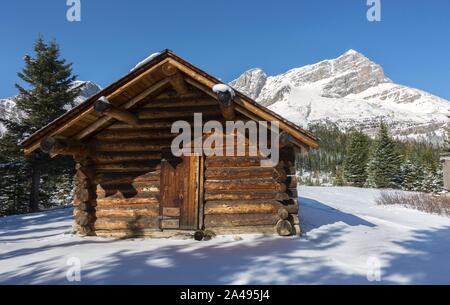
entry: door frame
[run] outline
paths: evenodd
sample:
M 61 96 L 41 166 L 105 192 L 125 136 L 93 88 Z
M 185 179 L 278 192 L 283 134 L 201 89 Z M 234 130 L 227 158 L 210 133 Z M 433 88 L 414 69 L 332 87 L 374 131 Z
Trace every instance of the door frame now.
M 179 158 L 175 157 L 170 153 L 165 153 L 161 161 L 160 194 L 160 210 L 159 214 L 160 222 L 160 230 L 169 230 L 173 229 L 186 230 L 199 230 L 203 225 L 204 203 L 203 205 L 204 191 L 204 172 L 204 158 L 200 156 L 184 156 Z M 182 197 L 181 203 L 178 207 L 174 207 L 173 201 L 180 199 L 174 199 L 174 194 L 178 194 L 178 198 Z M 171 167 L 163 164 L 166 161 Z M 166 174 L 165 170 L 172 171 Z M 172 212 L 178 209 L 179 213 Z M 175 188 L 170 191 L 167 188 Z M 169 179 L 165 176 L 170 174 Z M 168 182 L 173 179 L 174 183 Z M 167 211 L 173 211 L 168 214 Z M 171 196 L 167 196 L 170 192 Z

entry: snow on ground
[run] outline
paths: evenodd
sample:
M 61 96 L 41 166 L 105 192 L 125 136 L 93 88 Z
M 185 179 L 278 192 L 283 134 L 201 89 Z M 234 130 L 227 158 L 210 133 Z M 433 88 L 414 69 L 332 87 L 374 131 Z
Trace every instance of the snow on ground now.
M 450 284 L 450 219 L 400 207 L 376 206 L 375 201 L 379 191 L 353 188 L 311 187 L 301 187 L 301 216 L 304 233 L 302 238 L 286 238 L 258 235 L 243 235 L 243 240 L 237 241 L 231 236 L 219 237 L 207 242 L 196 242 L 192 240 L 158 240 L 154 239 L 120 240 L 93 238 L 83 238 L 71 235 L 71 209 L 65 209 L 30 215 L 9 217 L 0 219 L 0 284 L 70 284 L 66 278 L 68 258 L 76 257 L 81 260 L 81 284 L 318 284 L 322 283 L 335 284 L 393 284 Z M 381 282 L 369 282 L 366 275 L 376 275 L 378 263 L 381 271 Z

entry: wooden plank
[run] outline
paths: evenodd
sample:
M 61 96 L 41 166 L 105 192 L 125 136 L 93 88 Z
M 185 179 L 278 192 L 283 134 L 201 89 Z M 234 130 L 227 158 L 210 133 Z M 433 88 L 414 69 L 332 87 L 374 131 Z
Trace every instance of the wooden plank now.
M 107 206 L 128 205 L 138 205 L 159 204 L 159 198 L 155 196 L 156 197 L 142 198 L 137 198 L 117 199 L 113 199 L 107 198 L 101 199 L 97 199 L 96 204 L 97 202 L 97 206 Z
M 236 192 L 236 191 L 232 192 L 214 191 L 214 192 L 206 190 L 205 195 L 205 200 L 209 201 L 210 200 L 274 200 L 281 201 L 290 199 L 287 193 L 281 192 L 265 192 L 261 191 L 257 192 L 252 191 L 246 192 L 240 191 Z
M 161 220 L 161 229 L 180 229 L 180 220 L 178 219 L 165 219 Z
M 212 107 L 217 106 L 218 108 L 218 102 L 211 98 L 207 97 L 201 97 L 181 99 L 174 97 L 175 98 L 157 99 L 150 99 L 147 103 L 143 108 L 153 109 L 156 108 L 168 108 L 187 107 L 191 107 L 208 106 Z
M 116 173 L 133 172 L 142 171 L 151 172 L 157 170 L 161 168 L 159 161 L 149 161 L 145 162 L 132 162 L 112 163 L 96 164 L 95 168 L 96 172 L 101 173 Z
M 181 209 L 179 208 L 163 207 L 163 213 L 162 211 L 164 218 L 165 216 L 170 217 L 180 217 L 181 211 Z
M 279 217 L 275 214 L 223 214 L 221 215 L 205 215 L 205 227 L 230 227 L 249 226 L 253 226 L 257 225 L 261 226 L 266 225 L 276 225 L 279 219 Z
M 244 191 L 255 191 L 262 190 L 284 192 L 287 190 L 287 185 L 278 182 L 271 178 L 267 179 L 261 178 L 255 178 L 253 179 L 244 179 L 230 180 L 225 182 L 218 180 L 210 180 L 206 181 L 205 185 L 205 189 L 209 191 L 235 191 L 239 190 Z
M 248 201 L 207 201 L 205 205 L 205 215 L 224 214 L 276 214 L 280 208 L 286 207 L 281 203 L 277 201 L 265 200 L 250 200 Z M 295 210 L 295 206 L 287 206 L 293 211 Z
M 145 151 L 149 152 L 160 151 L 167 149 L 171 147 L 171 141 L 164 141 L 160 140 L 158 141 L 142 140 L 140 141 L 92 141 L 91 143 L 95 148 L 96 152 L 138 152 Z
M 138 114 L 139 119 L 143 120 L 148 119 L 170 119 L 174 120 L 186 118 L 190 118 L 194 116 L 194 113 L 201 113 L 206 116 L 217 115 L 220 113 L 218 109 L 212 108 L 209 106 L 202 106 L 200 107 L 174 108 L 177 110 L 158 109 L 154 109 L 144 108 L 139 110 L 137 114 Z
M 99 218 L 105 218 L 128 217 L 132 218 L 145 217 L 152 217 L 157 218 L 159 215 L 159 207 L 156 205 L 145 205 L 140 207 L 132 206 L 128 206 L 124 208 L 116 207 L 108 208 L 100 207 L 96 209 L 96 216 L 99 220 Z
M 98 164 L 107 163 L 112 163 L 119 162 L 117 163 L 132 161 L 144 161 L 161 160 L 161 152 L 97 152 L 92 155 L 92 159 Z
M 149 140 L 172 139 L 177 135 L 173 133 L 172 134 L 170 129 L 159 129 L 153 130 L 134 128 L 136 129 L 119 129 L 109 130 L 111 129 L 104 130 L 95 136 L 95 140 L 96 139 L 100 141 L 123 140 Z
M 96 230 L 111 230 L 124 229 L 137 230 L 147 228 L 157 228 L 159 225 L 159 221 L 158 217 L 108 217 L 110 218 L 103 217 L 105 218 L 100 218 L 96 220 L 95 227 Z
M 281 182 L 286 180 L 286 174 L 283 170 L 279 170 L 272 168 L 258 168 L 253 168 L 207 168 L 205 175 L 207 180 L 233 180 L 238 179 L 261 178 L 272 178 L 277 181 Z
M 97 173 L 95 177 L 95 184 L 101 184 L 101 186 L 113 185 L 120 184 L 131 184 L 141 182 L 150 182 L 159 181 L 160 177 L 160 170 L 150 172 L 144 172 L 138 171 L 140 172 L 118 173 Z

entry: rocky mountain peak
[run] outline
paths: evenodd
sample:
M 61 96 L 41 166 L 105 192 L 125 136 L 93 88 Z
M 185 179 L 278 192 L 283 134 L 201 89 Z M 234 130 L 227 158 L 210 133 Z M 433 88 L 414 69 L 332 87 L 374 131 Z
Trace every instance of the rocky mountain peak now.
M 258 68 L 254 68 L 249 70 L 245 72 L 237 79 L 231 82 L 230 85 L 235 88 L 241 88 L 243 93 L 252 98 L 252 99 L 256 99 L 259 95 L 266 82 L 268 76 L 262 69 Z
M 355 127 L 372 134 L 381 119 L 390 125 L 392 133 L 399 137 L 405 138 L 422 139 L 436 142 L 441 140 L 444 128 L 449 122 L 450 102 L 423 91 L 405 86 L 396 84 L 386 76 L 381 66 L 361 53 L 352 49 L 334 59 L 324 60 L 318 63 L 292 69 L 284 73 L 273 76 L 268 76 L 260 69 L 248 70 L 236 80 L 230 83 L 233 88 L 246 94 L 258 102 L 301 126 L 306 127 L 310 124 L 321 123 L 334 123 L 344 131 Z

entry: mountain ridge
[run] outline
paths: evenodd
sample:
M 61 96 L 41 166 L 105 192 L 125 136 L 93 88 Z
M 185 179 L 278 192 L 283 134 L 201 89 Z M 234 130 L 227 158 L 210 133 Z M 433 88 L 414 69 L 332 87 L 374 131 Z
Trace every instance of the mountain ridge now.
M 249 69 L 230 83 L 233 88 L 247 95 L 263 105 L 301 126 L 306 128 L 312 124 L 336 124 L 341 130 L 346 131 L 353 128 L 360 129 L 373 137 L 381 119 L 391 127 L 392 134 L 398 138 L 432 141 L 436 143 L 441 142 L 446 128 L 449 123 L 450 109 L 450 103 L 444 99 L 433 95 L 425 91 L 397 84 L 385 75 L 382 66 L 372 61 L 364 55 L 351 49 L 338 57 L 321 61 L 317 63 L 291 69 L 281 74 L 270 76 L 260 68 Z

